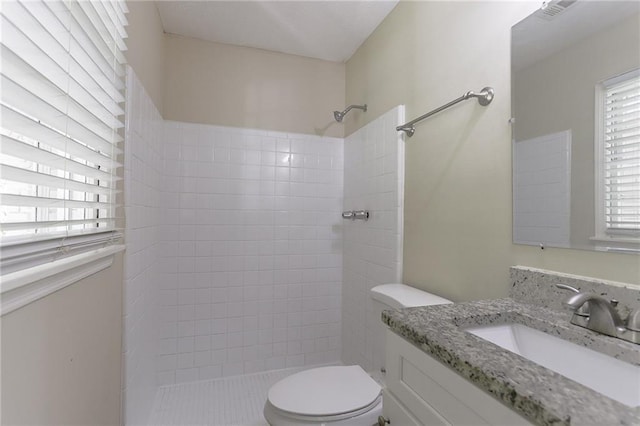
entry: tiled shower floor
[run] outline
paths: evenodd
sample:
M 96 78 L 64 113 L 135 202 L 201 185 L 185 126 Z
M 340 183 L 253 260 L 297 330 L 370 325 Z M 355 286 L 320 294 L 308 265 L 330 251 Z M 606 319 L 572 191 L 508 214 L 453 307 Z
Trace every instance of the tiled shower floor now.
M 239 376 L 229 377 L 207 381 L 194 382 L 161 387 L 158 391 L 148 425 L 213 425 L 217 426 L 246 425 L 254 426 L 267 424 L 263 416 L 263 409 L 268 390 L 271 386 L 281 379 L 305 368 L 292 368 Z

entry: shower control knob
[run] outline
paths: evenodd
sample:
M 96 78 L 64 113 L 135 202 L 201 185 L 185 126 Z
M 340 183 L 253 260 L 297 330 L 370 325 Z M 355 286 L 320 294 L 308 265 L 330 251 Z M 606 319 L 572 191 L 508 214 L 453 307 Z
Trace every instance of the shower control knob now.
M 380 426 L 384 426 L 388 424 L 390 424 L 390 420 L 387 419 L 383 416 L 379 416 L 378 419 L 377 425 Z
M 342 214 L 342 218 L 347 219 L 355 219 L 355 216 L 353 211 L 343 211 Z
M 354 218 L 367 221 L 369 218 L 369 211 L 365 210 L 356 210 L 358 211 L 353 211 Z

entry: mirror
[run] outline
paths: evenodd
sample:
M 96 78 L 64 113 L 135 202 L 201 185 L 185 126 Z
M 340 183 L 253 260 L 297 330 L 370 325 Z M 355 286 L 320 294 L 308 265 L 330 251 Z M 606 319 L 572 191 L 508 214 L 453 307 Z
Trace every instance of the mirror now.
M 512 28 L 513 234 L 514 243 L 540 246 L 639 252 L 640 245 L 640 127 L 626 128 L 617 140 L 630 144 L 619 148 L 619 152 L 628 153 L 626 175 L 612 179 L 608 167 L 620 159 L 605 155 L 602 140 L 611 129 L 610 119 L 603 119 L 603 104 L 624 95 L 624 106 L 627 116 L 637 120 L 633 126 L 640 126 L 640 1 L 612 1 L 558 0 L 547 3 Z M 624 202 L 617 204 L 609 201 L 611 190 L 619 190 Z M 628 81 L 632 88 L 620 89 Z M 611 209 L 609 203 L 619 207 Z

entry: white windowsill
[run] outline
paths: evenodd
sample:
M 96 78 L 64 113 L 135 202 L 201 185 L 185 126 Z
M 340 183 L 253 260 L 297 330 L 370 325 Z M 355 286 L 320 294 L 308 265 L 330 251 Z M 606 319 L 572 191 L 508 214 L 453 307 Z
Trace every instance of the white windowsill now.
M 616 237 L 604 236 L 595 236 L 588 239 L 594 243 L 597 249 L 603 249 L 614 252 L 616 251 L 623 252 L 640 252 L 640 238 L 626 237 L 620 236 Z
M 592 241 L 601 242 L 625 243 L 636 244 L 640 244 L 640 238 L 628 237 L 619 237 L 599 236 L 596 236 L 588 238 Z
M 0 288 L 0 316 L 11 312 L 100 271 L 110 266 L 113 262 L 113 258 L 115 254 L 125 249 L 125 245 L 114 245 L 44 264 L 8 274 L 1 277 Z

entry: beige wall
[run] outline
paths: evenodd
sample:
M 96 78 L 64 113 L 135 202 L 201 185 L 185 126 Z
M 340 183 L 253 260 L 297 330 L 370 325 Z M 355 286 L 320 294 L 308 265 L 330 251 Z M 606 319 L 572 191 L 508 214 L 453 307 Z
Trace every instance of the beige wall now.
M 120 422 L 121 327 L 122 321 L 121 299 L 122 295 L 122 254 L 116 256 L 116 262 L 109 268 L 2 317 L 1 322 L 2 344 L 2 407 L 0 423 L 4 425 L 24 424 L 37 425 L 53 424 L 76 425 L 114 425 Z
M 166 85 L 163 118 L 171 120 L 280 131 L 342 137 L 343 125 L 333 121 L 332 111 L 344 108 L 345 80 L 345 68 L 343 64 L 255 49 L 202 41 L 195 39 L 167 34 L 165 63 Z
M 636 15 L 589 37 L 522 70 L 515 72 L 513 77 L 514 97 L 514 140 L 519 141 L 572 129 L 571 166 L 571 247 L 594 247 L 589 238 L 595 236 L 595 178 L 594 174 L 595 106 L 594 96 L 596 84 L 640 66 L 640 15 Z
M 154 2 L 137 0 L 126 2 L 130 12 L 127 16 L 129 23 L 127 30 L 128 34 L 126 55 L 128 62 L 135 71 L 157 108 L 162 115 L 164 102 L 164 74 L 165 38 L 158 10 Z
M 21 424 L 115 425 L 120 424 L 122 307 L 122 255 L 117 255 L 117 260 L 111 267 L 1 318 L 1 356 L 2 374 L 0 386 L 2 390 L 0 422 L 4 425 Z M 130 9 L 127 46 L 127 58 L 160 111 L 163 107 L 164 83 L 164 35 L 155 3 L 146 1 L 127 2 Z
M 511 130 L 508 121 L 510 115 L 510 27 L 538 7 L 538 2 L 401 2 L 346 64 L 346 103 L 367 102 L 370 111 L 347 123 L 346 135 L 398 104 L 407 105 L 407 119 L 414 118 L 470 90 L 478 90 L 487 85 L 495 87 L 497 97 L 489 107 L 481 107 L 474 101 L 468 101 L 417 125 L 416 134 L 406 142 L 404 281 L 458 301 L 503 296 L 508 293 L 508 266 L 519 264 L 640 284 L 640 263 L 637 256 L 554 249 L 541 249 L 511 244 Z

